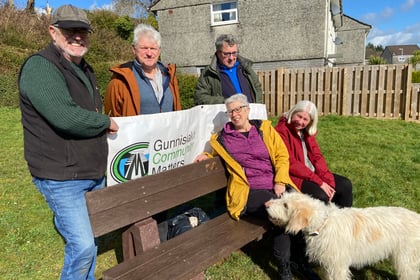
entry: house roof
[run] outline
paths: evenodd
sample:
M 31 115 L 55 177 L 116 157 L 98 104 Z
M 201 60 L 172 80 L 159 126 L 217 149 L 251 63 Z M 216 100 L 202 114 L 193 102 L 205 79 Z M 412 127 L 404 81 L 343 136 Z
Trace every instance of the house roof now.
M 215 3 L 215 1 L 213 0 L 167 0 L 163 1 L 159 0 L 153 0 L 152 4 L 148 7 L 150 11 L 155 11 L 185 7 L 198 5 Z M 341 14 L 335 16 L 341 16 L 342 12 L 343 14 L 343 9 L 342 0 L 331 0 L 331 4 L 337 5 Z
M 343 14 L 343 16 L 366 28 L 366 29 L 370 29 L 368 30 L 372 29 L 372 26 L 366 23 L 360 21 L 352 17 L 345 14 Z
M 398 55 L 402 53 L 405 55 L 413 55 L 414 52 L 420 50 L 419 46 L 415 44 L 411 45 L 398 45 L 386 46 L 384 50 L 385 53 L 386 51 L 394 55 Z
M 214 1 L 208 0 L 164 0 L 166 1 L 155 0 L 153 4 L 149 7 L 149 10 L 154 11 L 164 10 L 177 8 L 193 6 L 205 4 L 210 4 Z

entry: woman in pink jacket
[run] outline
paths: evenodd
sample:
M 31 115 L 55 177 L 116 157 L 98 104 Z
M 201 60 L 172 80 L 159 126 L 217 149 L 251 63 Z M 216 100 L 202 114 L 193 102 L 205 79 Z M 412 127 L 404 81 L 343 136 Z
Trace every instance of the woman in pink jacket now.
M 352 207 L 352 183 L 348 178 L 335 174 L 330 171 L 317 143 L 315 136 L 317 132 L 318 113 L 315 104 L 310 101 L 304 100 L 299 102 L 281 117 L 275 128 L 282 138 L 288 149 L 290 165 L 289 173 L 292 180 L 301 191 L 325 202 L 331 201 L 341 207 Z

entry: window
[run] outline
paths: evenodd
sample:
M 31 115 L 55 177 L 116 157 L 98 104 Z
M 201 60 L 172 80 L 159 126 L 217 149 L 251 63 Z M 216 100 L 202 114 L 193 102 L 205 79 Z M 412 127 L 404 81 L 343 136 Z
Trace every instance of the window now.
M 238 22 L 237 7 L 237 2 L 225 2 L 227 3 L 212 4 L 211 7 L 211 24 L 214 25 L 221 25 L 225 24 L 236 23 Z

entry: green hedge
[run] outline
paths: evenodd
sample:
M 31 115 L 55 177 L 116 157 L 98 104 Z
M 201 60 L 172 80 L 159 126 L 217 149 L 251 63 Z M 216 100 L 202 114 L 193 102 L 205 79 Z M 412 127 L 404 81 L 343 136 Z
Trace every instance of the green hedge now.
M 412 83 L 420 83 L 420 71 L 413 71 L 412 74 Z
M 187 109 L 193 107 L 194 107 L 194 92 L 197 82 L 198 77 L 194 75 L 183 74 L 181 73 L 177 73 L 177 77 L 179 85 L 179 89 L 181 98 L 181 104 L 183 109 Z

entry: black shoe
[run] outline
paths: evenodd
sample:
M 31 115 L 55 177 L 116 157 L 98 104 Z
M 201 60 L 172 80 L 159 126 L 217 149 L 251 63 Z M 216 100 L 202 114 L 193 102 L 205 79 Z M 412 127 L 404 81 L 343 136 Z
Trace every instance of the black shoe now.
M 291 262 L 290 265 L 291 270 L 293 274 L 301 279 L 312 280 L 321 280 L 321 279 L 312 269 L 309 264 L 305 263 L 299 263 Z
M 290 268 L 290 262 L 284 261 L 285 262 L 281 261 L 283 262 L 279 262 L 278 267 L 278 272 L 279 280 L 292 280 L 292 274 Z

